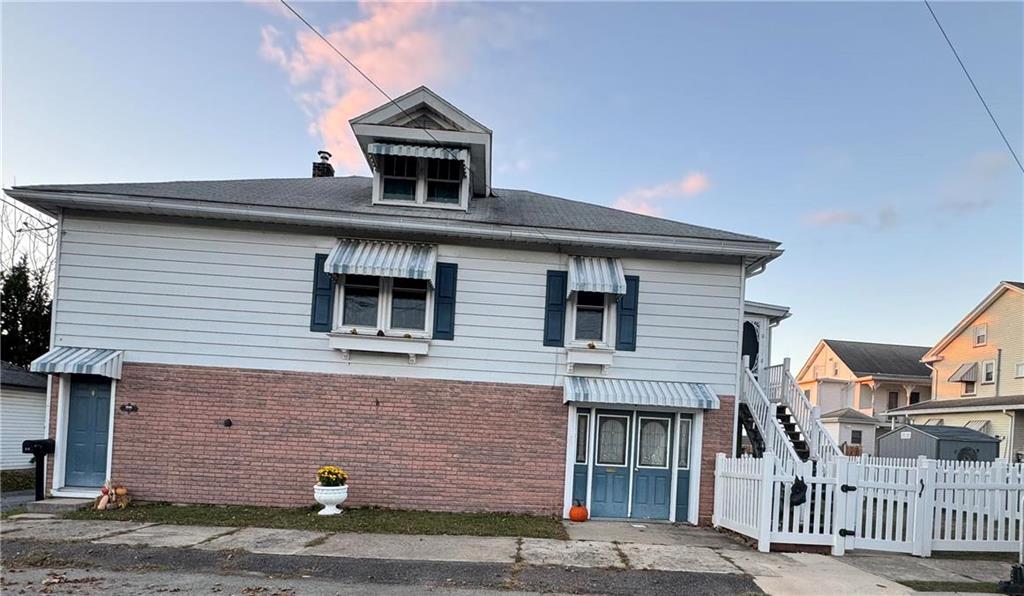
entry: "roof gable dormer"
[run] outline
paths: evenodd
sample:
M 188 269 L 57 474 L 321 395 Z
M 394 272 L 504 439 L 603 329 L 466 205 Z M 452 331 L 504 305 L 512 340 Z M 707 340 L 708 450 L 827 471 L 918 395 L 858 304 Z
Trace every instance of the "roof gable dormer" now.
M 467 210 L 471 196 L 489 196 L 491 188 L 491 130 L 476 121 L 426 87 L 420 87 L 350 121 L 354 134 L 374 175 L 373 203 L 378 204 L 412 205 Z

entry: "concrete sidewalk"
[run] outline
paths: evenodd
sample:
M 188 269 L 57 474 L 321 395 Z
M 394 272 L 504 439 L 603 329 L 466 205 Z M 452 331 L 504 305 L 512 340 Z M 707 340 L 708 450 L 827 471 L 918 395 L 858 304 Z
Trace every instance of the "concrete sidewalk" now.
M 646 526 L 624 522 L 591 522 L 569 526 L 570 540 L 499 537 L 438 536 L 337 533 L 276 529 L 165 525 L 125 522 L 64 520 L 41 515 L 25 514 L 0 522 L 2 539 L 50 542 L 77 542 L 135 547 L 164 547 L 202 551 L 239 551 L 261 555 L 324 557 L 422 562 L 490 564 L 544 567 L 680 572 L 750 576 L 759 587 L 770 594 L 908 594 L 913 592 L 895 580 L 996 581 L 1007 576 L 1007 563 L 935 559 L 917 559 L 900 555 L 835 557 L 813 554 L 759 553 L 722 534 L 704 529 L 663 525 Z M 593 539 L 614 537 L 615 541 Z

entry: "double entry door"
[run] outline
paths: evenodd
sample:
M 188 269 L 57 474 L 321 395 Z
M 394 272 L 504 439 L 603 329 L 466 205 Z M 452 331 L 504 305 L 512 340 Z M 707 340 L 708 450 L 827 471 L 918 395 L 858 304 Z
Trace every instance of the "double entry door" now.
M 674 431 L 674 415 L 670 413 L 597 410 L 594 433 L 594 457 L 591 502 L 591 515 L 595 517 L 655 519 L 669 519 L 673 467 L 672 454 Z

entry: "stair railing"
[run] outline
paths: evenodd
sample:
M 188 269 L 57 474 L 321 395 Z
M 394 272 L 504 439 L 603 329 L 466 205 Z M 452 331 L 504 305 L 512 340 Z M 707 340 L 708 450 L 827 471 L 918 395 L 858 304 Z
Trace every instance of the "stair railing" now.
M 790 372 L 787 364 L 773 366 L 766 370 L 767 388 L 775 394 L 773 401 L 787 407 L 793 416 L 810 449 L 813 459 L 823 462 L 830 462 L 842 453 L 829 432 L 825 428 L 820 421 L 820 413 L 817 407 L 813 406 Z
M 776 455 L 776 464 L 780 472 L 788 475 L 793 473 L 797 464 L 800 460 L 792 444 L 777 417 L 777 404 L 771 402 L 748 367 L 744 365 L 741 377 L 740 400 L 748 406 L 760 431 L 765 444 L 765 449 Z

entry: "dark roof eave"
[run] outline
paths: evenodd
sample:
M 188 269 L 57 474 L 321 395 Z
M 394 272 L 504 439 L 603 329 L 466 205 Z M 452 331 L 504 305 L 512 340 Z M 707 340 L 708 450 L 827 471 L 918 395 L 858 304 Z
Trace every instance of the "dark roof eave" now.
M 100 193 L 56 192 L 23 188 L 5 190 L 11 196 L 35 208 L 51 213 L 51 208 L 70 208 L 140 214 L 157 214 L 196 218 L 344 228 L 356 230 L 431 233 L 444 237 L 566 245 L 609 247 L 623 249 L 661 251 L 670 253 L 720 255 L 740 257 L 761 263 L 773 260 L 782 254 L 778 242 L 766 240 L 720 240 L 688 237 L 549 229 L 542 231 L 536 227 L 459 221 L 447 221 L 428 218 L 406 218 L 347 212 L 326 213 L 321 210 L 309 209 L 235 205 L 227 206 L 192 200 L 150 198 L 143 202 Z

